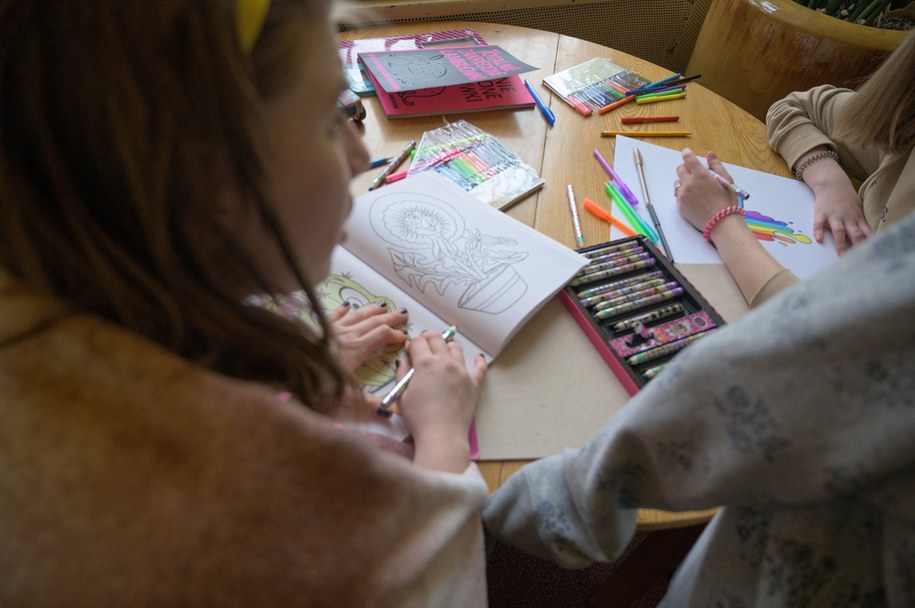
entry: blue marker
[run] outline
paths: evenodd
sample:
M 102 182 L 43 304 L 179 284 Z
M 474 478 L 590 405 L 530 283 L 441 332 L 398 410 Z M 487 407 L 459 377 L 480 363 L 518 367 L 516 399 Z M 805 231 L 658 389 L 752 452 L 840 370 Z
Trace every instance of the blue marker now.
M 667 83 L 675 80 L 681 77 L 683 75 L 680 73 L 675 73 L 675 74 L 657 81 L 648 84 L 641 88 L 646 89 L 654 89 L 663 85 Z
M 523 83 L 533 98 L 541 113 L 544 117 L 551 128 L 555 122 L 555 116 L 549 107 L 545 105 L 545 104 L 529 81 L 526 78 Z

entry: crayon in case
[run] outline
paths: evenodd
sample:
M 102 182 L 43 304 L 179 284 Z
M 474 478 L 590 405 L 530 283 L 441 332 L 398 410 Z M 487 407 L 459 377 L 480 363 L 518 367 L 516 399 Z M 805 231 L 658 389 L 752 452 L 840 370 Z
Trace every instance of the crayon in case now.
M 611 369 L 629 393 L 634 394 L 649 381 L 663 371 L 664 366 L 680 351 L 724 325 L 724 321 L 711 305 L 654 245 L 648 238 L 640 235 L 577 250 L 591 260 L 559 294 L 562 301 Z

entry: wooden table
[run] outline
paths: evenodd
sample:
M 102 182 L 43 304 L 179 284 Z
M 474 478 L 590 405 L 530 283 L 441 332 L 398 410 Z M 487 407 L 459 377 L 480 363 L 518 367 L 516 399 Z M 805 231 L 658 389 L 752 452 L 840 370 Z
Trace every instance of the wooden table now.
M 449 123 L 462 118 L 497 137 L 547 180 L 543 190 L 507 210 L 510 215 L 569 247 L 575 247 L 565 188 L 567 183 L 600 191 L 606 177 L 590 156 L 597 147 L 612 163 L 613 139 L 599 137 L 602 129 L 619 129 L 619 116 L 677 114 L 682 117 L 676 128 L 694 133 L 689 139 L 651 139 L 646 141 L 678 150 L 688 146 L 701 155 L 712 148 L 727 162 L 789 177 L 785 162 L 768 147 L 763 123 L 723 98 L 695 83 L 690 83 L 686 100 L 639 106 L 632 104 L 605 115 L 584 119 L 569 106 L 539 86 L 538 91 L 556 114 L 556 125 L 550 129 L 538 110 L 500 111 L 447 115 Z M 479 32 L 488 43 L 501 46 L 520 59 L 541 69 L 525 75 L 533 83 L 540 83 L 543 77 L 595 57 L 605 57 L 654 81 L 671 73 L 656 65 L 609 48 L 560 34 L 511 26 L 461 22 L 422 22 L 343 32 L 340 39 L 356 39 L 408 33 L 418 33 L 469 27 Z M 407 141 L 444 124 L 443 116 L 387 120 L 375 97 L 365 98 L 368 113 L 363 136 L 373 158 L 397 153 Z M 732 319 L 747 309 L 723 266 L 692 267 L 680 264 L 679 269 L 699 288 L 726 319 Z M 639 524 L 642 531 L 705 522 L 714 511 L 674 513 L 645 509 L 639 511 Z M 499 487 L 526 461 L 487 461 L 479 464 L 491 490 Z M 585 242 L 592 244 L 606 240 L 607 227 L 586 213 L 581 218 Z M 365 192 L 376 170 L 355 178 L 352 189 L 354 196 Z

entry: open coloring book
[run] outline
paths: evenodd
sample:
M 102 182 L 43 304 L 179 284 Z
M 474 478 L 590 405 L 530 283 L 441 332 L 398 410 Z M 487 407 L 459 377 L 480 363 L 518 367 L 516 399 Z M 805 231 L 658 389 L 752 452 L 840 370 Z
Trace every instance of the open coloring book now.
M 358 197 L 346 227 L 347 241 L 334 251 L 329 278 L 318 287 L 318 296 L 327 309 L 346 301 L 355 306 L 384 302 L 392 309 L 406 308 L 409 312 L 409 334 L 416 335 L 423 330 L 441 332 L 453 323 L 459 329 L 455 341 L 462 345 L 468 364 L 481 352 L 489 362 L 498 355 L 510 339 L 545 302 L 559 291 L 586 262 L 581 255 L 472 197 L 447 179 L 432 172 L 424 172 Z M 371 389 L 380 389 L 392 382 L 397 352 L 378 354 L 358 378 Z

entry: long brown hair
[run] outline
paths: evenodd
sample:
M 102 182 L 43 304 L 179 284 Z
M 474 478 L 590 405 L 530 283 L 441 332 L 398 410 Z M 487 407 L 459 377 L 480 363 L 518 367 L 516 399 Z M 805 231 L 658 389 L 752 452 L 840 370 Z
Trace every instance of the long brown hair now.
M 888 152 L 907 153 L 915 143 L 915 31 L 912 31 L 886 59 L 846 105 L 837 125 L 836 137 L 851 144 L 875 147 Z
M 273 232 L 291 268 L 317 311 L 310 279 L 295 264 L 272 209 L 264 171 L 263 132 L 258 101 L 282 93 L 299 49 L 292 28 L 328 18 L 329 0 L 275 0 L 252 53 L 242 52 L 236 31 L 233 2 L 226 0 L 185 0 L 66 2 L 0 0 L 0 266 L 33 290 L 58 296 L 78 310 L 97 314 L 158 343 L 181 356 L 227 375 L 283 385 L 317 410 L 330 408 L 347 380 L 330 353 L 327 322 L 321 317 L 317 328 L 303 327 L 239 300 L 241 285 L 274 293 L 270 278 L 259 275 L 242 248 L 218 221 L 217 195 L 229 180 Z

